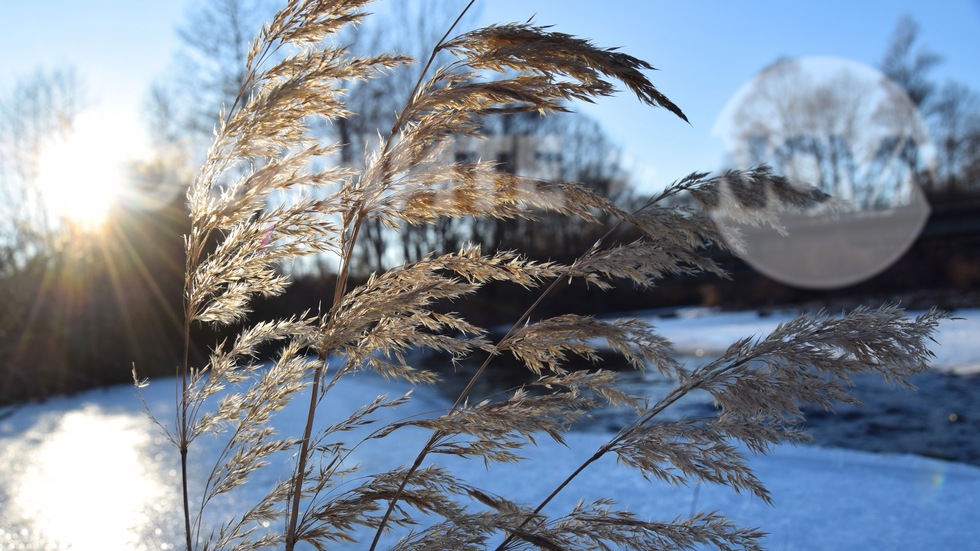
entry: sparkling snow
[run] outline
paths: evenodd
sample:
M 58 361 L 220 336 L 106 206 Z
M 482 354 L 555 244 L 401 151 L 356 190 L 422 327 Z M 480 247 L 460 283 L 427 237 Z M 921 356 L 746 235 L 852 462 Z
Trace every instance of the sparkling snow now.
M 752 458 L 751 464 L 773 494 L 774 507 L 719 486 L 677 487 L 649 483 L 609 458 L 592 467 L 551 505 L 552 512 L 566 510 L 582 499 L 610 497 L 642 518 L 669 520 L 696 510 L 717 510 L 741 525 L 758 527 L 771 534 L 764 542 L 772 550 L 979 549 L 980 541 L 980 467 L 907 455 L 890 455 L 806 446 L 783 446 L 769 456 Z M 142 412 L 133 387 L 122 386 L 0 412 L 0 549 L 146 550 L 180 548 L 179 455 Z M 473 483 L 516 501 L 536 502 L 608 438 L 600 432 L 570 433 L 567 448 L 545 440 L 528 452 L 529 462 L 485 469 L 482 462 L 453 461 L 449 468 Z M 765 332 L 790 316 L 786 314 L 724 313 L 691 308 L 672 318 L 651 320 L 686 355 L 711 355 L 740 337 Z M 961 374 L 980 372 L 980 348 L 973 342 L 980 333 L 980 309 L 956 313 L 967 319 L 944 323 L 939 333 L 935 368 Z M 329 410 L 339 416 L 381 393 L 393 396 L 406 390 L 371 375 L 357 375 L 334 390 L 328 398 Z M 421 444 L 419 433 L 396 433 L 383 449 L 364 447 L 353 458 L 368 471 L 409 461 Z M 164 423 L 172 419 L 174 384 L 160 379 L 143 391 L 149 407 Z M 430 390 L 416 389 L 414 403 L 389 415 L 405 416 L 447 406 L 445 400 Z M 283 464 L 267 470 L 235 497 L 244 505 L 265 491 L 264 482 L 288 475 L 289 465 Z M 199 440 L 195 465 L 202 468 L 200 456 L 213 452 L 214 442 Z M 301 423 L 299 412 L 288 411 L 278 422 L 284 427 Z M 361 549 L 361 544 L 337 549 Z

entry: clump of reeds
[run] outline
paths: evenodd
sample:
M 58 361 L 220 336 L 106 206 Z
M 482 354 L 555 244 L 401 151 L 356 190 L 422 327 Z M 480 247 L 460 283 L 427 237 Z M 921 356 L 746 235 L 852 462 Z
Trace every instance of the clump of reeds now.
M 531 23 L 496 25 L 440 39 L 396 121 L 358 171 L 324 163 L 337 146 L 311 139 L 310 124 L 345 117 L 344 83 L 383 76 L 388 69 L 415 61 L 395 54 L 360 58 L 328 40 L 343 27 L 360 21 L 365 0 L 291 1 L 262 29 L 249 52 L 240 97 L 221 114 L 207 159 L 187 193 L 193 230 L 186 238 L 185 331 L 195 324 L 229 325 L 246 322 L 252 298 L 280 295 L 289 283 L 277 266 L 301 255 L 334 254 L 339 276 L 321 311 L 243 327 L 234 339 L 216 345 L 206 366 L 183 365 L 173 440 L 181 456 L 187 549 L 293 548 L 302 542 L 319 549 L 354 540 L 366 529 L 375 535 L 362 545 L 374 550 L 382 533 L 410 526 L 394 549 L 509 549 L 686 548 L 701 543 L 725 549 L 758 549 L 761 532 L 736 526 L 714 512 L 666 521 L 640 519 L 604 499 L 545 515 L 544 508 L 570 481 L 607 455 L 651 478 L 682 484 L 710 481 L 769 500 L 765 485 L 751 471 L 737 443 L 762 454 L 779 442 L 799 440 L 800 403 L 851 401 L 846 389 L 850 375 L 871 370 L 897 382 L 922 369 L 929 353 L 925 343 L 943 315 L 932 311 L 913 321 L 893 307 L 861 308 L 842 316 L 805 316 L 782 325 L 770 335 L 736 342 L 719 359 L 691 370 L 674 360 L 669 343 L 640 320 L 609 322 L 575 314 L 533 321 L 534 303 L 498 343 L 460 316 L 433 309 L 441 301 L 464 298 L 489 282 L 508 282 L 548 293 L 559 283 L 578 278 L 603 289 L 621 283 L 650 287 L 669 274 L 705 271 L 725 275 L 704 251 L 726 243 L 707 214 L 718 206 L 767 223 L 778 206 L 807 206 L 825 197 L 791 184 L 763 167 L 713 176 L 699 172 L 671 185 L 636 212 L 626 212 L 577 183 L 536 181 L 501 172 L 487 162 L 449 162 L 443 154 L 457 136 L 478 136 L 480 119 L 502 113 L 564 111 L 567 101 L 611 94 L 617 81 L 642 102 L 687 118 L 646 78 L 647 62 Z M 398 266 L 352 288 L 347 279 L 362 225 L 377 219 L 393 230 L 450 217 L 534 218 L 543 211 L 596 221 L 600 212 L 637 228 L 644 237 L 623 245 L 600 240 L 571 264 L 529 261 L 517 252 L 467 248 Z M 370 424 L 381 409 L 400 407 L 412 397 L 378 398 L 331 426 L 317 426 L 317 412 L 341 378 L 366 369 L 416 384 L 437 382 L 437 375 L 409 364 L 409 351 L 431 348 L 458 358 L 482 353 L 486 359 L 451 408 L 376 428 L 367 439 L 382 447 L 388 435 L 405 427 L 423 428 L 431 435 L 393 471 L 359 473 L 344 457 L 368 441 L 346 442 L 346 431 Z M 519 451 L 544 435 L 560 442 L 573 421 L 603 403 L 634 408 L 637 416 L 538 503 L 518 503 L 459 479 L 432 458 L 446 453 L 491 463 L 521 461 Z M 676 388 L 656 404 L 616 389 L 614 372 L 566 370 L 569 357 L 596 359 L 598 342 L 620 352 L 636 369 L 654 368 L 677 382 Z M 245 484 L 275 457 L 292 459 L 293 475 L 272 485 L 263 499 L 214 527 L 203 526 L 202 514 L 213 500 Z M 500 354 L 517 358 L 535 378 L 497 402 L 470 395 L 474 383 Z M 188 487 L 188 456 L 197 438 L 219 432 L 226 443 L 203 487 Z M 657 415 L 695 389 L 713 394 L 719 414 L 710 419 L 663 421 Z M 274 415 L 299 396 L 308 398 L 306 424 L 285 435 L 273 430 Z M 689 193 L 695 207 L 667 207 L 664 199 Z M 279 343 L 272 365 L 256 359 L 258 349 Z M 441 68 L 429 67 L 438 52 L 448 52 L 455 60 Z M 295 198 L 271 205 L 270 197 Z

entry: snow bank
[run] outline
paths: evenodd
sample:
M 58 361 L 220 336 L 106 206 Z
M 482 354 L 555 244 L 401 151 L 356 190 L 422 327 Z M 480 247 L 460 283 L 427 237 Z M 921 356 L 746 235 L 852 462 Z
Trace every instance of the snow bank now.
M 667 520 L 698 510 L 717 510 L 744 526 L 757 526 L 770 533 L 766 543 L 772 550 L 976 549 L 980 538 L 980 468 L 915 456 L 887 455 L 812 447 L 779 447 L 771 456 L 751 458 L 752 466 L 773 493 L 774 506 L 712 486 L 693 488 L 651 484 L 607 458 L 585 473 L 550 506 L 553 513 L 569 509 L 582 499 L 609 497 L 644 518 Z M 23 407 L 0 419 L 0 464 L 5 466 L 0 477 L 0 549 L 180 549 L 178 454 L 143 413 L 133 388 L 124 386 Z M 482 462 L 452 461 L 450 468 L 471 482 L 516 501 L 535 503 L 608 438 L 608 433 L 570 433 L 567 448 L 546 440 L 527 453 L 529 462 L 485 469 Z M 766 332 L 790 315 L 760 317 L 752 313 L 720 313 L 692 309 L 672 319 L 652 320 L 683 351 L 706 354 L 744 335 Z M 966 373 L 980 363 L 974 340 L 980 320 L 980 310 L 959 313 L 968 319 L 945 323 L 940 330 L 937 368 Z M 408 390 L 370 375 L 361 375 L 342 382 L 326 400 L 328 416 L 342 416 L 381 393 L 393 396 Z M 410 461 L 421 445 L 424 433 L 398 433 L 382 448 L 360 447 L 355 458 L 368 471 Z M 157 380 L 143 394 L 150 408 L 164 423 L 173 418 L 173 380 Z M 235 498 L 240 506 L 258 499 L 272 480 L 289 475 L 290 465 L 283 463 L 267 470 Z M 385 413 L 402 417 L 447 407 L 447 401 L 430 389 L 417 389 L 414 401 L 405 409 Z M 202 458 L 214 452 L 218 443 L 203 439 L 194 444 L 192 467 L 203 470 Z M 301 411 L 289 411 L 277 421 L 283 429 L 302 423 Z M 353 545 L 337 549 L 361 549 Z
M 747 336 L 764 335 L 775 329 L 778 324 L 792 319 L 798 314 L 787 311 L 777 311 L 763 315 L 753 312 L 722 312 L 712 308 L 688 308 L 679 310 L 671 317 L 652 316 L 646 319 L 656 327 L 657 332 L 673 342 L 678 354 L 697 357 L 719 355 L 732 343 Z M 977 339 L 980 334 L 980 308 L 953 312 L 956 319 L 943 321 L 938 330 L 933 352 L 937 355 L 931 365 L 933 369 L 959 375 L 971 375 L 980 374 L 980 346 Z M 917 311 L 909 315 L 918 315 Z

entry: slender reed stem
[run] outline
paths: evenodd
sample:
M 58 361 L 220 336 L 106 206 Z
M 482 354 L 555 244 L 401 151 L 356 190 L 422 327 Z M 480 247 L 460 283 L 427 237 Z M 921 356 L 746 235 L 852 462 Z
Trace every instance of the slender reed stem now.
M 325 359 L 321 357 L 321 362 L 317 367 L 314 373 L 307 419 L 296 469 L 292 494 L 290 502 L 291 508 L 286 536 L 285 549 L 290 551 L 294 548 L 298 538 L 297 529 L 299 510 L 302 493 L 302 489 L 305 478 L 304 474 L 309 453 L 309 445 L 312 433 L 312 420 L 315 416 L 316 406 L 320 380 L 326 363 Z
M 441 431 L 434 431 L 404 476 L 382 519 L 382 523 L 377 530 L 373 541 L 370 550 L 375 550 L 384 527 L 409 480 L 419 468 L 424 460 L 435 445 L 437 441 L 446 435 Z M 487 368 L 494 356 L 490 354 L 485 360 L 478 370 L 471 378 L 468 383 L 449 410 L 450 413 L 458 409 Z M 508 331 L 500 342 L 502 342 L 511 336 L 516 329 L 521 324 L 529 317 L 538 304 L 555 288 L 561 279 L 556 278 L 534 303 Z
M 435 431 L 430 437 L 403 478 L 382 519 L 382 523 L 377 530 L 370 550 L 374 551 L 384 527 L 409 480 L 419 468 L 438 440 L 445 435 L 440 431 Z M 510 338 L 518 328 L 526 322 L 537 308 L 557 287 L 567 277 L 561 276 L 553 279 L 547 288 L 542 291 L 537 298 L 511 326 L 506 333 L 497 343 L 497 349 Z M 495 355 L 489 353 L 487 357 L 470 379 L 449 410 L 449 414 L 458 409 L 487 369 Z M 620 218 L 615 224 L 611 226 L 603 236 L 599 238 L 593 246 L 582 258 L 586 258 L 598 249 L 601 243 L 608 239 L 624 222 L 624 218 Z M 652 205 L 656 201 L 650 200 L 631 214 L 634 215 Z M 565 484 L 571 481 L 573 475 Z
M 475 0 L 470 0 L 434 47 L 414 86 L 408 101 L 399 115 L 396 119 L 382 152 L 382 160 L 395 136 L 405 122 L 406 114 L 409 108 L 415 100 L 424 80 L 426 74 L 431 67 L 442 46 L 475 2 Z M 424 447 L 424 453 L 420 453 L 400 484 L 398 489 L 390 501 L 376 531 L 369 551 L 374 551 L 396 505 L 403 493 L 408 481 L 421 464 L 427 454 L 427 450 L 431 449 L 439 437 L 439 433 L 434 433 Z
M 515 530 L 521 530 L 536 516 L 562 491 L 576 478 L 591 465 L 603 457 L 625 439 L 650 422 L 657 416 L 684 396 L 704 386 L 723 374 L 743 366 L 752 360 L 754 356 L 742 358 L 719 370 L 705 371 L 703 376 L 693 378 L 674 388 L 652 408 L 647 411 L 617 433 L 614 437 L 604 444 L 590 457 L 581 464 L 545 497 L 534 510 Z M 504 551 L 508 543 L 514 540 L 513 531 L 495 550 Z
M 290 511 L 285 546 L 286 551 L 292 551 L 298 540 L 297 528 L 298 524 L 300 504 L 307 462 L 309 457 L 310 445 L 320 389 L 320 383 L 327 365 L 327 350 L 319 350 L 319 362 L 313 376 L 310 399 L 298 461 L 294 477 Z M 345 292 L 355 245 L 363 219 L 362 214 L 358 211 L 354 216 L 353 226 L 350 238 L 343 253 L 343 264 L 338 276 L 335 286 L 331 317 L 328 324 L 327 333 L 334 323 L 340 304 Z
M 179 422 L 180 428 L 179 447 L 181 462 L 182 501 L 185 527 L 186 547 L 187 551 L 192 551 L 193 547 L 189 506 L 188 477 L 187 459 L 189 446 L 188 437 L 188 422 L 187 417 L 188 409 L 187 405 L 190 334 L 190 322 L 185 320 L 184 329 L 184 342 L 183 361 L 181 378 L 182 382 L 182 388 L 180 408 L 180 418 Z

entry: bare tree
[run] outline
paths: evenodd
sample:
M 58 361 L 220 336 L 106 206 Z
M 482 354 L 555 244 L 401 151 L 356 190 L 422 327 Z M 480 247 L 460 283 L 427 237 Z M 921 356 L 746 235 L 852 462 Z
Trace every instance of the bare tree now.
M 250 44 L 263 21 L 275 11 L 275 3 L 270 0 L 207 0 L 193 6 L 187 14 L 185 24 L 176 30 L 183 44 L 166 76 L 153 85 L 147 103 L 151 135 L 158 145 L 173 147 L 188 151 L 201 151 L 211 141 L 214 131 L 214 121 L 222 108 L 228 108 L 238 93 Z
M 934 192 L 944 191 L 955 194 L 970 186 L 975 186 L 976 172 L 970 172 L 970 167 L 980 165 L 980 156 L 976 152 L 980 137 L 980 96 L 966 85 L 953 81 L 948 81 L 941 86 L 932 77 L 932 71 L 942 63 L 942 57 L 920 44 L 920 27 L 912 18 L 904 17 L 897 24 L 888 47 L 879 67 L 889 79 L 900 87 L 928 121 L 936 151 L 934 162 L 934 173 L 930 179 L 923 179 L 922 184 Z
M 76 72 L 71 67 L 51 70 L 38 70 L 31 76 L 17 82 L 12 89 L 0 98 L 0 275 L 8 274 L 24 264 L 31 256 L 49 251 L 57 224 L 51 218 L 38 185 L 39 159 L 45 146 L 70 132 L 74 120 L 86 103 L 83 86 Z
M 189 167 L 200 163 L 199 156 L 213 138 L 215 117 L 223 109 L 230 108 L 238 94 L 251 42 L 264 21 L 275 11 L 276 2 L 269 0 L 208 0 L 188 11 L 186 23 L 177 30 L 183 44 L 166 76 L 153 86 L 147 100 L 150 130 L 155 142 L 165 150 L 169 165 L 176 159 Z M 325 160 L 353 167 L 364 166 L 363 151 L 393 124 L 396 106 L 403 104 L 418 76 L 418 67 L 395 69 L 388 79 L 345 83 L 350 115 L 320 126 L 316 131 L 323 137 L 336 137 L 341 145 L 338 158 Z M 352 28 L 336 39 L 357 56 L 393 50 L 417 58 L 423 56 L 452 22 L 448 15 L 447 0 L 421 0 L 416 2 L 393 2 L 369 25 L 363 28 Z M 392 236 L 377 223 L 366 225 L 364 243 L 357 263 L 360 273 L 381 265 Z M 167 166 L 167 172 L 183 172 L 182 167 Z
M 417 0 L 390 2 L 363 26 L 350 27 L 335 40 L 342 45 L 348 45 L 351 54 L 365 56 L 393 52 L 423 62 L 393 68 L 387 78 L 350 82 L 346 100 L 349 114 L 334 121 L 322 130 L 340 143 L 340 163 L 351 168 L 364 168 L 366 150 L 390 133 L 399 110 L 426 68 L 424 63 L 432 47 L 452 24 L 456 16 L 453 0 Z M 452 243 L 456 221 L 446 220 L 431 228 L 405 228 L 399 233 L 391 232 L 377 219 L 363 224 L 363 243 L 356 260 L 356 272 L 365 274 L 406 258 L 415 258 L 435 241 L 444 244 Z M 471 24 L 476 15 L 470 13 L 461 24 Z
M 44 396 L 54 392 L 70 390 L 69 383 L 84 376 L 69 363 L 84 354 L 83 346 L 68 346 L 82 343 L 97 333 L 90 324 L 80 324 L 75 334 L 67 329 L 82 316 L 81 301 L 65 301 L 67 280 L 78 284 L 80 272 L 87 266 L 86 243 L 72 245 L 64 227 L 50 211 L 39 180 L 43 152 L 58 140 L 67 137 L 86 101 L 81 80 L 72 68 L 38 69 L 32 74 L 16 81 L 12 88 L 0 92 L 0 359 L 0 403 Z M 71 348 L 76 355 L 70 358 L 62 353 Z
M 204 151 L 212 136 L 214 115 L 235 100 L 250 42 L 264 15 L 271 13 L 271 0 L 210 0 L 188 14 L 188 21 L 179 33 L 184 45 L 167 82 L 156 85 L 150 95 L 151 126 L 157 142 L 187 153 L 174 156 L 194 164 L 198 160 L 190 151 Z M 452 0 L 402 0 L 378 6 L 374 18 L 331 39 L 347 48 L 351 55 L 370 56 L 389 51 L 422 62 L 413 64 L 404 63 L 392 68 L 386 78 L 343 82 L 347 112 L 334 120 L 315 122 L 314 134 L 339 142 L 337 154 L 320 161 L 360 169 L 366 165 L 365 152 L 389 134 L 400 106 L 404 105 L 424 70 L 432 47 L 453 24 L 457 11 Z M 562 149 L 555 151 L 558 169 L 548 179 L 582 181 L 603 195 L 619 193 L 625 180 L 614 149 L 596 122 L 571 112 L 553 119 L 523 114 L 502 117 L 505 123 L 482 121 L 485 136 L 525 136 L 539 141 L 557 136 Z M 353 271 L 361 276 L 406 259 L 416 259 L 429 250 L 451 250 L 478 235 L 485 244 L 524 238 L 529 234 L 521 227 L 510 227 L 499 221 L 486 222 L 490 227 L 476 227 L 471 223 L 446 218 L 431 226 L 393 230 L 378 220 L 366 221 L 361 230 L 361 243 L 354 260 Z M 458 25 L 465 26 L 474 23 L 479 14 L 470 11 Z M 573 235 L 576 230 L 556 225 L 555 231 Z M 433 66 L 445 65 L 452 59 L 443 59 L 440 53 Z M 323 263 L 307 259 L 301 265 L 308 267 Z M 445 162 L 453 162 L 451 151 Z M 540 239 L 556 237 L 540 235 Z
M 893 32 L 892 38 L 881 63 L 881 69 L 885 76 L 902 88 L 916 107 L 925 107 L 935 91 L 935 83 L 929 78 L 929 74 L 941 61 L 941 57 L 931 51 L 916 47 L 920 31 L 918 24 L 911 18 L 907 16 L 901 19 Z
M 628 176 L 620 161 L 619 152 L 597 121 L 577 112 L 570 111 L 544 117 L 537 113 L 515 113 L 487 119 L 483 131 L 491 147 L 483 147 L 479 154 L 469 156 L 498 162 L 500 169 L 522 177 L 553 181 L 578 182 L 603 197 L 625 201 L 630 191 L 627 185 Z M 559 258 L 583 247 L 583 242 L 596 237 L 590 234 L 589 224 L 579 220 L 565 220 L 551 224 L 532 224 L 525 220 L 489 220 L 478 220 L 464 239 L 489 247 L 501 245 L 528 251 L 532 256 L 542 258 Z
M 824 191 L 859 208 L 873 208 L 906 201 L 923 165 L 921 146 L 928 138 L 925 127 L 913 104 L 901 89 L 858 65 L 835 60 L 798 60 L 782 59 L 770 66 L 758 76 L 734 111 L 731 121 L 732 156 L 738 165 L 769 163 L 777 170 L 796 180 L 814 182 Z
M 980 96 L 973 90 L 962 84 L 955 82 L 947 82 L 940 90 L 933 105 L 933 139 L 937 149 L 936 166 L 936 184 L 947 191 L 953 193 L 980 186 L 977 177 L 976 167 L 980 164 L 980 152 L 977 147 L 980 143 Z

